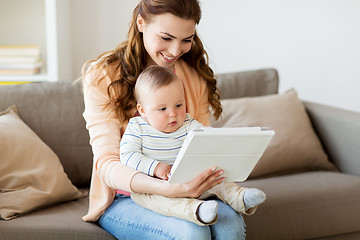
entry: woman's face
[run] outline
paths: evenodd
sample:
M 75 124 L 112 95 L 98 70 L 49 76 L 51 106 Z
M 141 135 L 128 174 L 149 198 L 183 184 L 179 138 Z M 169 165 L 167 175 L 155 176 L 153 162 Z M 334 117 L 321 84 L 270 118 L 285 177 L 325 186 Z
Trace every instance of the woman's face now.
M 196 24 L 194 20 L 184 19 L 181 18 L 169 13 L 164 14 L 156 15 L 152 16 L 150 22 L 145 22 L 143 18 L 139 15 L 137 21 L 138 30 L 143 33 L 143 39 L 145 48 L 148 54 L 147 65 L 148 66 L 156 64 L 174 70 L 174 62 L 191 49 L 192 43 L 194 37 Z

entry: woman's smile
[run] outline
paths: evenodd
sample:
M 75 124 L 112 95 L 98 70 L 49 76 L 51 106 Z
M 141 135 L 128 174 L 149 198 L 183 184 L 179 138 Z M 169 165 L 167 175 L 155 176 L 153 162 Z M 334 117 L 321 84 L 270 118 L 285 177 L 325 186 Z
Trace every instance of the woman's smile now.
M 177 58 L 175 57 L 171 57 L 167 55 L 163 54 L 165 53 L 160 53 L 160 55 L 162 55 L 165 60 L 169 62 L 171 62 L 175 60 Z

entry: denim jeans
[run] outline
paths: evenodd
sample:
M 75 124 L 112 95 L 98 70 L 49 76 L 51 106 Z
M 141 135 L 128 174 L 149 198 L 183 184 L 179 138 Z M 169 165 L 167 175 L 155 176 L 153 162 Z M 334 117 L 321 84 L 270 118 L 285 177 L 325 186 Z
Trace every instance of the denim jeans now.
M 98 222 L 101 227 L 112 234 L 118 239 L 123 240 L 132 239 L 137 240 L 142 239 L 151 240 L 149 239 L 160 240 L 164 239 L 205 240 L 213 239 L 222 240 L 245 239 L 245 224 L 242 215 L 233 210 L 230 206 L 216 199 L 219 205 L 218 214 L 218 220 L 216 224 L 209 226 L 200 226 L 184 220 L 172 217 L 164 216 L 142 207 L 133 202 L 130 197 L 118 194 L 112 204 L 101 217 Z

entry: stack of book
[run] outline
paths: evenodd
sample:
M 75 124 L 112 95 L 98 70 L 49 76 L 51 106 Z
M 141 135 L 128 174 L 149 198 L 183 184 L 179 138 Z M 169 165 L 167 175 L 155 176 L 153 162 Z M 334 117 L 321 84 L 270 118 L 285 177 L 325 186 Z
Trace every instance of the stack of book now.
M 42 61 L 40 55 L 40 51 L 39 46 L 33 45 L 0 45 L 0 75 L 28 75 L 35 74 L 39 72 L 42 66 Z

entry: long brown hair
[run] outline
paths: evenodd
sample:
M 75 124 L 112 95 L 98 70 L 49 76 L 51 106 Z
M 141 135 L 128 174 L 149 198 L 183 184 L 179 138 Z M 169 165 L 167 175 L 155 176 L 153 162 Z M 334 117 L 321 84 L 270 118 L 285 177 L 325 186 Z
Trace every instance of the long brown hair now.
M 115 77 L 109 85 L 107 91 L 110 99 L 106 106 L 107 107 L 111 106 L 116 112 L 121 122 L 128 121 L 132 116 L 130 112 L 136 105 L 134 90 L 136 79 L 146 66 L 146 51 L 144 47 L 142 33 L 137 29 L 136 21 L 139 13 L 145 21 L 150 21 L 152 15 L 157 15 L 165 13 L 170 13 L 178 17 L 185 19 L 193 19 L 198 24 L 201 17 L 201 12 L 198 0 L 141 0 L 137 7 L 134 9 L 131 23 L 128 34 L 128 39 L 120 44 L 117 48 L 112 51 L 106 52 L 85 64 L 82 71 L 84 76 L 87 72 L 87 67 L 92 63 L 91 69 L 106 69 L 110 66 L 116 73 Z M 214 112 L 214 117 L 218 118 L 222 111 L 219 92 L 216 86 L 216 80 L 213 72 L 208 63 L 208 56 L 199 37 L 195 31 L 195 34 L 190 51 L 184 54 L 181 58 L 196 70 L 200 76 L 204 78 L 207 83 L 208 91 L 208 101 Z M 100 77 L 97 81 L 101 81 L 105 77 Z

